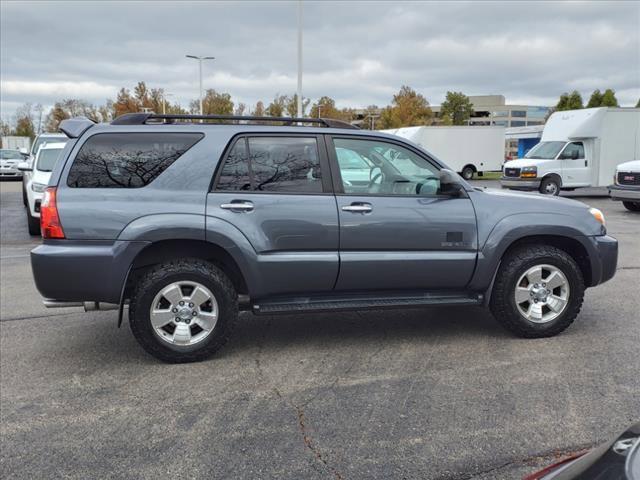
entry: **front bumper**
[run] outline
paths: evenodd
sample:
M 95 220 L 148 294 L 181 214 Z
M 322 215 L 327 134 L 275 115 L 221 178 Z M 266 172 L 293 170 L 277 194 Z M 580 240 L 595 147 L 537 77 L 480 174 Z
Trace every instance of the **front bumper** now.
M 615 274 L 617 266 L 618 252 L 618 241 L 614 238 L 607 235 L 590 237 L 595 248 L 596 255 L 591 255 L 592 278 L 589 286 L 594 286 L 605 282 L 611 279 Z
M 23 172 L 17 169 L 17 167 L 9 166 L 0 166 L 0 177 L 5 177 L 20 178 L 23 176 Z
M 609 194 L 612 200 L 632 201 L 636 201 L 640 202 L 640 186 L 630 185 L 618 185 L 616 184 L 608 186 Z
M 528 190 L 538 190 L 540 186 L 541 179 L 537 178 L 533 179 L 525 178 L 527 179 L 521 179 L 518 177 L 501 177 L 500 182 L 502 187 L 506 188 Z

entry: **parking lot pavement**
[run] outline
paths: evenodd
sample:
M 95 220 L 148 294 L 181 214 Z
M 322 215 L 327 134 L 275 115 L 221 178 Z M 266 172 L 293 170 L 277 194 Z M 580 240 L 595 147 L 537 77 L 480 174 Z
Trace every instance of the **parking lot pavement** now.
M 38 241 L 27 236 L 18 183 L 1 182 L 0 187 L 1 272 L 0 375 L 0 475 L 4 478 L 312 478 L 339 479 L 360 478 L 485 479 L 517 478 L 565 452 L 573 452 L 608 438 L 638 419 L 640 412 L 640 323 L 638 285 L 640 278 L 640 216 L 626 211 L 621 204 L 602 197 L 577 198 L 604 211 L 610 233 L 620 240 L 620 265 L 614 280 L 587 292 L 583 310 L 573 326 L 554 339 L 519 340 L 506 333 L 480 308 L 419 309 L 324 315 L 257 317 L 246 313 L 228 345 L 211 361 L 185 365 L 164 365 L 151 358 L 138 347 L 127 328 L 117 329 L 115 312 L 45 311 L 31 279 L 28 252 Z

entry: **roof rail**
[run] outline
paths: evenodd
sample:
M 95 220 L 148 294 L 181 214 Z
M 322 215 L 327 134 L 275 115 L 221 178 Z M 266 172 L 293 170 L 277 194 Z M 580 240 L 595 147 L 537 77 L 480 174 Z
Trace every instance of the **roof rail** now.
M 235 123 L 239 122 L 254 123 L 258 122 L 265 123 L 281 123 L 285 125 L 302 124 L 316 124 L 320 126 L 331 128 L 359 129 L 359 127 L 352 125 L 347 122 L 339 120 L 326 118 L 308 118 L 286 117 L 250 116 L 214 115 L 172 114 L 134 113 L 127 113 L 118 117 L 111 122 L 112 125 L 134 125 L 157 124 L 173 124 L 177 120 L 195 121 L 199 120 L 204 121 L 213 121 L 229 123 Z

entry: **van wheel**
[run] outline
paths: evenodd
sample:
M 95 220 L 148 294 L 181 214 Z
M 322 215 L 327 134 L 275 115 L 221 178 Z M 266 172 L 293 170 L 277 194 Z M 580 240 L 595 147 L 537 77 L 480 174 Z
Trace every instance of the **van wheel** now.
M 473 167 L 469 166 L 465 166 L 467 167 L 464 167 L 461 173 L 462 177 L 467 181 L 472 179 L 475 171 Z
M 232 283 L 222 270 L 210 263 L 199 259 L 180 259 L 157 265 L 145 273 L 140 280 L 130 300 L 129 313 L 130 328 L 135 338 L 147 352 L 162 361 L 172 363 L 182 363 L 204 360 L 220 349 L 227 341 L 238 319 L 238 308 L 237 295 Z
M 622 202 L 625 208 L 631 211 L 635 212 L 639 212 L 640 210 L 640 203 L 638 202 L 622 201 L 624 202 Z
M 528 338 L 539 338 L 553 336 L 563 331 L 574 321 L 582 306 L 585 287 L 581 270 L 571 256 L 559 249 L 548 245 L 524 246 L 508 254 L 501 263 L 494 285 L 490 302 L 490 308 L 495 318 L 507 329 L 518 336 Z
M 559 182 L 556 178 L 552 177 L 547 177 L 542 180 L 539 189 L 540 193 L 549 195 L 558 196 L 560 192 L 560 186 Z
M 30 235 L 35 236 L 40 235 L 41 231 L 40 230 L 40 218 L 32 216 L 30 209 L 27 205 L 27 216 L 28 230 Z

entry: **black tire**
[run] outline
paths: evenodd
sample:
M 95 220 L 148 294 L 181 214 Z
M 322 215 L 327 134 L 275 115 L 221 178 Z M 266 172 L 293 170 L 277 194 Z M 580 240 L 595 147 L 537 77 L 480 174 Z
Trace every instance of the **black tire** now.
M 26 189 L 23 181 L 22 188 L 22 196 L 23 204 L 24 206 L 28 206 L 28 202 Z
M 527 338 L 540 338 L 553 336 L 565 330 L 574 321 L 580 310 L 583 302 L 585 286 L 582 272 L 572 257 L 564 251 L 552 246 L 544 245 L 536 246 L 532 245 L 518 248 L 507 254 L 500 266 L 494 284 L 490 301 L 490 308 L 496 320 L 508 330 L 520 337 Z M 568 302 L 563 312 L 556 318 L 546 323 L 536 323 L 529 320 L 520 313 L 516 305 L 514 293 L 519 278 L 532 266 L 548 264 L 560 269 L 567 279 L 570 290 Z
M 474 168 L 470 166 L 465 166 L 467 167 L 464 167 L 461 173 L 462 177 L 466 180 L 468 181 L 472 179 L 474 174 L 475 170 Z
M 29 234 L 33 236 L 37 236 L 41 234 L 40 225 L 40 218 L 32 216 L 30 209 L 27 205 L 27 218 L 28 228 Z
M 557 196 L 559 195 L 561 186 L 560 185 L 559 180 L 554 177 L 545 177 L 542 181 L 539 188 L 539 192 L 543 194 Z
M 623 201 L 622 204 L 623 202 L 624 207 L 630 211 L 636 212 L 640 212 L 640 202 Z
M 233 285 L 224 272 L 211 263 L 198 259 L 179 259 L 154 266 L 141 277 L 130 300 L 129 311 L 129 322 L 132 333 L 141 346 L 151 355 L 162 361 L 170 363 L 183 363 L 201 361 L 211 356 L 226 343 L 238 319 L 238 307 L 237 294 Z M 173 345 L 163 340 L 155 333 L 150 320 L 150 310 L 152 302 L 159 291 L 166 286 L 176 281 L 194 281 L 206 286 L 213 294 L 218 304 L 218 316 L 216 325 L 208 336 L 194 345 L 182 346 Z

